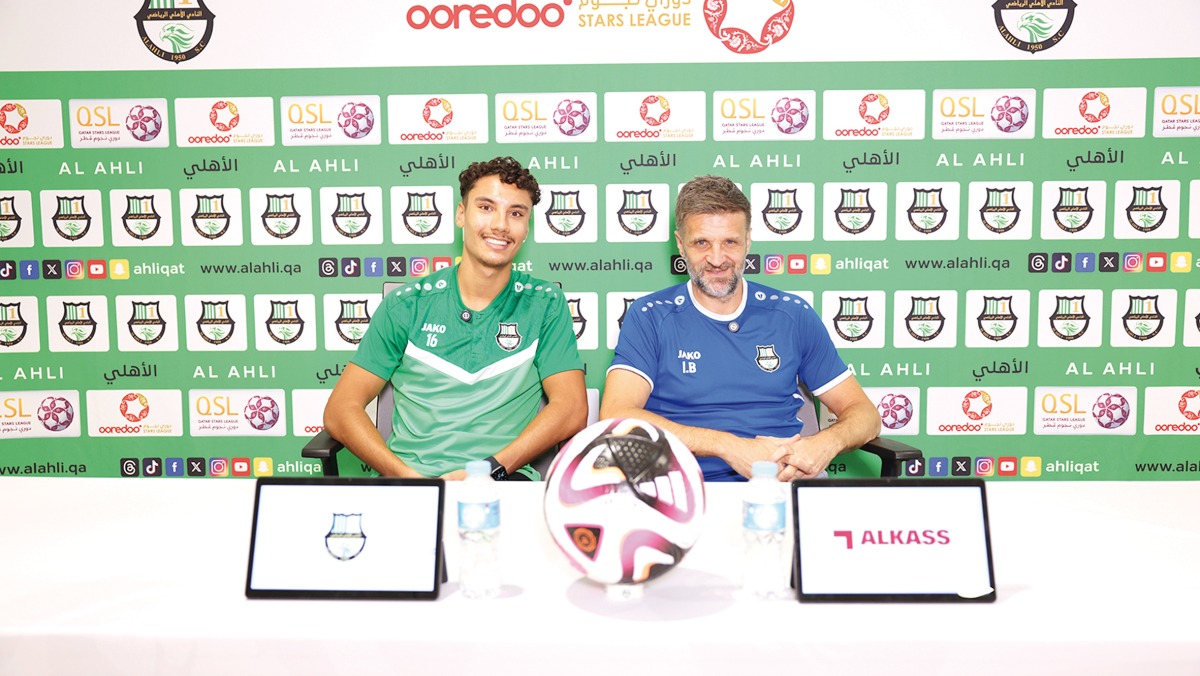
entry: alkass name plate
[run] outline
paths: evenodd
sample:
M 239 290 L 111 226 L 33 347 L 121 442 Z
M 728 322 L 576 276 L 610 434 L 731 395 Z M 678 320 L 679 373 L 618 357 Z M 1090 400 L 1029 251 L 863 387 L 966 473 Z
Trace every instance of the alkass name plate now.
M 792 483 L 796 554 L 796 583 L 799 601 L 951 601 L 990 602 L 996 599 L 984 485 L 981 479 L 846 479 L 819 481 L 797 481 Z

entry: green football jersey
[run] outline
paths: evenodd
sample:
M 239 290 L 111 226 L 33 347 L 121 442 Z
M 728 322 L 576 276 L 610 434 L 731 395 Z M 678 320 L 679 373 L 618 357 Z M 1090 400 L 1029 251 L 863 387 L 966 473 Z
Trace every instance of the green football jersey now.
M 515 271 L 504 291 L 483 310 L 471 311 L 463 304 L 458 290 L 456 265 L 403 285 L 387 295 L 377 310 L 351 362 L 392 383 L 395 395 L 394 424 L 388 447 L 407 465 L 429 477 L 464 468 L 466 461 L 487 458 L 515 439 L 537 413 L 543 394 L 541 380 L 560 372 L 583 368 L 564 294 L 557 286 Z M 519 470 L 532 478 L 539 478 L 531 467 Z

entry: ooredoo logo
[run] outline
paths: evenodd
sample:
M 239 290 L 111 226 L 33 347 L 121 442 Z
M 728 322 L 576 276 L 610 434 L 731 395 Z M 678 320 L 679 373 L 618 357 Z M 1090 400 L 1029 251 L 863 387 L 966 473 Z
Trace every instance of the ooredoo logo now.
M 453 112 L 451 104 L 448 99 L 435 97 L 428 100 L 423 107 L 422 116 L 423 120 L 433 129 L 440 129 L 450 124 L 453 118 Z
M 1185 392 L 1180 399 L 1178 403 L 1178 409 L 1183 416 L 1190 421 L 1195 421 L 1200 420 L 1200 391 L 1193 389 Z
M 232 101 L 222 100 L 214 103 L 210 109 L 209 116 L 209 121 L 218 131 L 225 132 L 230 132 L 240 123 L 240 116 L 236 105 Z
M 515 0 L 494 5 L 484 3 L 474 4 L 436 5 L 430 8 L 420 4 L 411 7 L 406 14 L 406 21 L 411 28 L 421 30 L 426 28 L 445 29 L 457 29 L 465 27 L 486 28 L 509 28 L 517 25 L 528 28 L 538 26 L 557 27 L 565 20 L 563 5 L 570 6 L 574 0 L 563 0 L 561 5 L 555 2 L 535 4 L 531 2 L 519 3 Z
M 730 3 L 726 0 L 706 0 L 703 7 L 705 22 L 710 32 L 729 50 L 738 54 L 753 54 L 761 52 L 785 37 L 791 28 L 794 18 L 794 3 L 790 0 L 773 0 L 783 8 L 768 18 L 760 30 L 757 38 L 746 30 L 738 27 L 726 27 L 724 24 Z
M 651 95 L 644 98 L 640 105 L 639 112 L 640 116 L 648 125 L 657 127 L 665 123 L 670 117 L 671 112 L 669 102 L 664 96 L 658 95 Z
M 13 135 L 18 134 L 26 129 L 29 121 L 27 111 L 23 105 L 17 103 L 9 102 L 0 107 L 0 127 L 7 133 Z
M 978 390 L 972 390 L 967 393 L 962 402 L 962 409 L 965 415 L 971 420 L 976 421 L 981 420 L 989 415 L 992 411 L 992 398 L 986 391 Z
M 861 118 L 869 124 L 874 125 L 880 124 L 887 119 L 890 113 L 890 106 L 888 100 L 884 94 L 880 93 L 868 93 L 862 98 L 858 108 L 858 112 Z
M 121 415 L 130 422 L 141 422 L 149 415 L 150 411 L 148 400 L 142 393 L 130 393 L 126 394 L 122 399 L 119 408 Z
M 1088 91 L 1082 98 L 1078 106 L 1080 114 L 1088 123 L 1097 123 L 1108 117 L 1110 113 L 1110 100 L 1107 94 L 1102 91 Z

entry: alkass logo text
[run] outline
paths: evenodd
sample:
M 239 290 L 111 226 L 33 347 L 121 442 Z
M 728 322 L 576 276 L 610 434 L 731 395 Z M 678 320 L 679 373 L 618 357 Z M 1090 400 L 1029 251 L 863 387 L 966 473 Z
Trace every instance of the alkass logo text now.
M 846 549 L 853 549 L 856 544 L 860 546 L 871 545 L 949 545 L 951 540 L 949 531 L 944 529 L 937 530 L 929 529 L 920 530 L 912 529 L 893 529 L 891 530 L 864 530 L 857 534 L 852 530 L 835 530 L 832 535 L 836 538 L 845 538 Z

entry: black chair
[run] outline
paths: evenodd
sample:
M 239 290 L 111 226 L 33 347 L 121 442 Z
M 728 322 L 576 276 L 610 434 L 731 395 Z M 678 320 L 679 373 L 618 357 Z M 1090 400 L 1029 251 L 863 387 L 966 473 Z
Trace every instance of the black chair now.
M 909 461 L 925 458 L 921 450 L 893 438 L 880 436 L 865 442 L 856 452 L 865 452 L 878 457 L 880 461 L 880 477 L 899 477 L 903 475 L 905 466 Z M 799 418 L 803 421 L 805 431 L 801 433 L 806 436 L 823 428 L 824 417 L 820 413 L 820 402 L 801 381 L 799 384 L 801 392 L 807 402 L 800 410 Z

